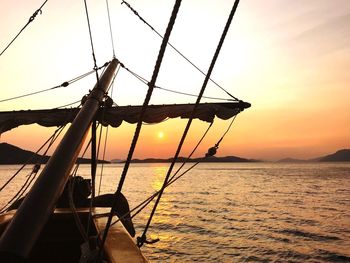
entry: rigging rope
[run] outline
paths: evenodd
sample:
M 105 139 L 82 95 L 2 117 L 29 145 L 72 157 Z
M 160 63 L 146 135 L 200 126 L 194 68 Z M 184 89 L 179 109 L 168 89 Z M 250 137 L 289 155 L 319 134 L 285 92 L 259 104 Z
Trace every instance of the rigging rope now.
M 103 161 L 105 160 L 105 156 L 106 152 L 108 135 L 109 130 L 109 126 L 106 127 L 106 128 L 104 144 L 103 153 Z M 101 168 L 99 184 L 98 194 L 99 196 L 101 188 L 103 173 L 104 163 L 102 161 Z M 112 97 L 114 89 L 114 82 L 116 77 L 119 72 L 120 68 L 120 64 L 119 62 L 119 66 L 113 79 L 111 83 L 111 97 Z M 102 135 L 102 131 L 103 125 L 101 125 L 99 137 L 99 143 L 98 145 L 97 156 L 99 156 L 100 146 Z M 102 116 L 102 120 L 103 120 L 105 112 L 105 108 L 104 106 Z
M 31 173 L 28 177 L 28 179 L 25 183 L 23 187 L 24 188 L 22 192 L 18 197 L 16 201 L 18 200 L 29 187 L 40 169 L 41 164 L 37 162 L 37 164 L 35 164 Z M 43 154 L 42 155 L 41 159 L 43 159 L 43 157 L 45 157 L 48 151 L 59 136 L 62 132 L 66 125 L 67 124 L 63 125 L 56 130 L 59 132 L 55 132 L 47 148 Z M 27 186 L 26 185 L 29 180 L 30 176 L 33 175 L 34 173 L 34 175 L 31 180 Z
M 34 95 L 48 91 L 60 88 L 66 87 L 73 83 L 86 77 L 94 72 L 96 70 L 93 70 L 88 72 L 74 78 L 68 81 L 66 81 L 59 85 L 49 88 L 33 92 L 17 96 L 4 99 L 0 100 L 0 103 L 25 97 L 29 96 Z M 109 62 L 107 62 L 102 66 L 97 69 L 101 69 L 107 66 Z
M 97 126 L 97 122 L 95 118 L 92 122 L 90 129 L 91 129 L 91 142 L 92 140 L 91 147 L 91 160 L 90 164 L 91 170 L 91 181 L 92 195 L 91 193 L 92 198 L 91 199 L 95 198 L 95 185 L 96 173 L 98 158 L 98 152 L 96 152 L 96 138 Z M 92 200 L 90 203 L 92 204 Z M 89 206 L 92 207 L 92 205 Z
M 132 71 L 128 68 L 122 63 L 120 63 L 121 67 L 122 67 L 132 75 L 143 83 L 146 84 L 149 82 L 147 80 L 136 73 Z M 159 86 L 155 86 L 155 88 L 169 92 L 193 97 L 197 97 L 197 95 L 183 92 L 178 91 L 165 88 L 163 88 Z M 214 100 L 229 101 L 235 101 L 237 100 L 221 98 L 205 96 L 202 96 L 202 98 L 210 99 Z
M 64 108 L 68 106 L 74 105 L 75 104 L 80 103 L 80 106 L 79 104 L 76 108 L 80 107 L 81 105 L 81 99 L 79 100 L 78 100 L 74 102 L 67 104 L 57 107 L 51 109 L 57 109 Z
M 74 219 L 77 227 L 81 235 L 85 242 L 88 242 L 88 238 L 89 228 L 90 223 L 88 222 L 86 232 L 77 211 L 74 202 L 73 194 L 74 186 L 74 179 L 67 183 L 69 183 L 68 187 L 69 191 L 69 204 L 71 211 L 72 209 Z M 72 177 L 75 177 L 79 168 L 81 162 L 77 161 L 75 168 L 74 168 L 72 173 Z M 83 152 L 80 158 L 82 159 L 85 155 L 90 145 L 91 145 L 92 139 L 90 139 Z
M 102 137 L 102 131 L 103 127 L 102 123 L 104 122 L 105 110 L 110 105 L 107 105 L 108 97 L 111 101 L 112 100 L 111 98 L 106 95 L 105 95 L 105 99 L 103 102 L 102 117 L 100 123 L 97 125 L 100 125 L 99 141 L 98 142 L 97 152 L 95 152 L 95 156 L 92 160 L 91 165 L 93 167 L 91 171 L 92 195 L 89 206 L 89 212 L 87 228 L 87 232 L 89 235 L 89 229 L 91 220 L 93 204 L 93 201 L 95 197 L 96 187 L 96 175 L 97 163 L 99 159 L 100 146 Z M 91 151 L 93 154 L 93 150 L 96 151 L 95 146 L 96 148 L 96 131 L 97 129 L 96 124 L 96 120 L 94 120 L 92 126 L 95 130 L 92 134 L 91 140 L 92 144 Z M 112 97 L 114 86 L 114 82 L 117 75 L 120 69 L 120 66 L 118 66 L 116 72 L 114 75 L 110 85 L 107 90 L 106 94 L 107 94 L 110 89 L 111 91 L 111 95 Z M 106 146 L 108 134 L 108 126 L 107 126 L 105 138 L 103 158 L 103 161 L 106 159 L 105 158 Z M 99 195 L 102 181 L 103 165 L 105 164 L 102 162 L 101 174 L 99 188 Z M 93 164 L 93 160 L 94 158 L 94 162 Z
M 92 208 L 92 200 L 95 196 L 95 182 L 97 165 L 98 153 L 99 155 L 100 139 L 99 141 L 98 150 L 96 154 L 96 133 L 97 129 L 96 124 L 97 122 L 95 117 L 93 121 L 92 121 L 91 130 L 91 142 L 92 140 L 91 148 L 91 172 L 92 192 L 92 197 L 90 205 L 90 211 Z M 113 75 L 113 79 L 110 85 L 104 95 L 103 101 L 102 102 L 104 105 L 102 113 L 102 122 L 105 114 L 107 94 L 110 88 L 113 84 L 116 76 L 118 72 L 119 72 L 120 66 L 117 66 L 117 73 Z M 90 216 L 89 214 L 89 218 L 90 220 Z
M 92 55 L 94 64 L 94 68 L 96 75 L 97 83 L 99 86 L 99 77 L 97 69 L 97 63 L 95 55 L 94 47 L 93 42 L 91 28 L 90 24 L 90 20 L 88 12 L 88 8 L 87 5 L 86 0 L 84 0 L 85 10 L 86 15 L 87 19 L 88 28 L 89 32 L 90 42 L 92 51 Z
M 130 214 L 137 209 L 140 208 L 136 213 L 132 215 L 132 218 L 138 214 L 140 212 L 158 195 L 159 191 L 157 191 L 148 198 L 135 207 L 127 213 L 124 215 L 123 215 L 117 220 L 110 225 L 112 225 L 119 221 L 122 218 Z M 213 122 L 211 122 L 199 141 L 192 151 L 190 155 L 188 156 L 183 164 L 174 175 L 175 176 L 179 171 L 191 157 L 199 146 L 203 140 L 206 136 L 212 126 Z M 187 172 L 186 170 L 185 174 Z
M 34 156 L 37 155 L 46 144 L 49 143 L 49 144 L 42 156 L 43 157 L 45 156 L 50 148 L 64 129 L 65 125 L 63 125 L 54 131 L 53 135 L 51 135 L 49 139 L 37 150 L 37 152 L 32 155 L 9 180 L 1 187 L 0 192 L 10 183 L 29 162 L 33 160 Z M 31 184 L 40 168 L 40 162 L 39 164 L 37 163 L 33 168 L 27 179 L 20 189 L 10 200 L 7 204 L 0 209 L 0 213 L 3 213 L 7 208 L 13 201 L 15 199 L 16 199 L 14 202 L 18 201 L 29 187 Z
M 27 23 L 25 25 L 14 38 L 10 42 L 4 49 L 0 54 L 0 56 L 6 51 L 17 38 L 28 25 L 33 21 L 34 21 L 34 20 L 39 13 L 42 14 L 42 10 L 41 10 L 45 4 L 46 4 L 48 0 L 47 0 L 39 7 L 40 8 L 36 10 L 29 19 Z
M 103 160 L 105 160 L 106 149 L 107 147 L 107 143 L 109 127 L 108 125 L 106 128 L 104 144 L 103 151 Z M 103 172 L 104 167 L 104 163 L 102 163 L 101 166 L 100 178 L 99 182 L 98 195 L 100 194 L 102 182 Z M 103 135 L 101 135 L 102 133 L 102 125 L 101 128 L 100 133 L 100 137 Z
M 118 219 L 111 224 L 112 225 L 116 224 L 116 223 L 130 214 L 136 210 L 138 210 L 130 217 L 133 218 L 138 214 L 146 207 L 147 207 L 155 197 L 159 195 L 160 191 L 161 190 L 159 190 L 146 199 L 131 210 L 127 213 L 118 218 Z M 201 162 L 212 155 L 211 155 L 207 153 L 204 157 L 195 163 L 178 176 L 176 176 L 180 170 L 183 166 L 183 164 L 170 179 L 165 187 L 166 188 L 173 184 L 174 183 L 186 174 Z M 227 129 L 222 136 L 215 145 L 214 147 L 209 148 L 208 152 L 213 148 L 218 149 L 221 142 L 231 128 L 234 121 L 237 115 L 235 115 Z M 200 140 L 197 145 L 192 152 L 187 158 L 185 161 L 186 163 L 190 158 L 190 157 L 194 152 L 206 135 L 209 130 L 211 126 L 211 123 L 210 125 L 205 133 Z
M 125 4 L 136 16 L 161 38 L 164 38 L 158 31 L 154 29 L 154 27 L 149 24 L 145 19 L 141 17 L 137 11 L 127 2 L 123 0 L 121 4 Z M 197 66 L 181 52 L 174 46 L 169 42 L 168 41 L 168 45 L 174 50 L 189 63 L 201 73 L 205 76 L 206 76 L 205 72 L 203 71 Z M 211 78 L 208 79 L 223 91 L 229 96 L 236 101 L 240 100 L 239 99 L 235 97 L 224 88 Z
M 0 191 L 0 192 L 14 179 L 23 168 L 33 160 L 34 156 L 40 152 L 45 146 L 55 135 L 61 128 L 60 126 L 50 137 L 50 138 L 46 140 L 42 146 L 34 153 L 33 154 L 18 170 L 14 175 L 5 182 L 3 186 L 1 186 Z
M 169 182 L 166 187 L 167 187 L 173 182 L 171 182 L 172 180 L 179 172 L 183 167 L 189 160 L 195 152 L 204 139 L 211 128 L 213 124 L 213 122 L 211 122 L 199 141 L 190 154 L 178 169 L 175 173 L 170 179 Z M 157 192 L 147 199 L 146 200 L 150 199 L 149 201 L 141 210 L 151 202 L 160 192 L 161 191 L 157 191 Z M 187 173 L 190 169 L 188 169 L 180 176 L 182 176 Z M 137 215 L 140 211 L 137 211 L 132 217 L 132 218 Z M 198 161 L 197 165 L 199 163 Z M 192 166 L 191 169 L 193 168 Z
M 110 12 L 109 7 L 108 0 L 106 0 L 106 4 L 108 17 L 109 24 L 109 28 L 111 40 L 112 49 L 113 53 L 113 58 L 115 58 L 115 50 L 113 38 L 113 35 L 111 23 Z
M 70 182 L 68 182 L 69 196 L 69 204 L 70 208 L 72 211 L 73 217 L 74 219 L 79 232 L 84 241 L 84 242 L 88 242 L 88 235 L 85 231 L 84 227 L 79 216 L 75 206 L 73 196 L 74 182 L 72 181 Z M 75 177 L 75 175 L 72 176 Z M 75 172 L 77 171 L 76 169 Z
M 224 29 L 219 42 L 216 50 L 207 73 L 201 89 L 190 117 L 185 128 L 183 135 L 180 141 L 176 152 L 163 183 L 163 185 L 158 196 L 142 235 L 138 239 L 138 246 L 141 247 L 146 240 L 146 234 L 151 222 L 163 193 L 167 184 L 169 180 L 170 175 L 177 159 L 181 150 L 189 129 L 191 125 L 193 118 L 195 112 L 197 108 L 202 97 L 208 82 L 210 76 L 215 64 L 226 36 L 234 15 L 236 10 L 238 6 L 239 0 L 235 0 L 231 11 Z
M 152 76 L 151 80 L 149 84 L 149 88 L 145 98 L 139 118 L 132 142 L 122 174 L 119 183 L 117 190 L 114 194 L 114 197 L 121 193 L 121 190 L 126 177 L 127 172 L 131 161 L 134 150 L 135 150 L 137 141 L 141 130 L 143 117 L 144 115 L 151 97 L 160 68 L 164 54 L 166 49 L 167 43 L 169 41 L 170 35 L 176 19 L 182 0 L 176 0 L 173 9 L 166 31 L 165 36 L 162 42 Z M 104 248 L 103 247 L 107 236 L 108 232 L 112 219 L 114 209 L 115 211 L 116 202 L 116 198 L 114 198 L 113 206 L 112 206 L 105 229 L 102 239 L 100 248 Z M 102 255 L 102 249 L 100 249 L 99 253 L 99 257 L 103 256 Z

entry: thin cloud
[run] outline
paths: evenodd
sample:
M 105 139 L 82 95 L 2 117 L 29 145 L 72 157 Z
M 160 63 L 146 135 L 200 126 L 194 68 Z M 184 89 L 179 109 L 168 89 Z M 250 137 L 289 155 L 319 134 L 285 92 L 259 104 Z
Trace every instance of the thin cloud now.
M 303 53 L 308 52 L 309 54 L 320 55 L 348 48 L 350 47 L 350 13 L 345 15 L 339 16 L 327 19 L 325 22 L 316 25 L 310 28 L 305 30 L 289 39 L 287 41 L 292 48 L 295 48 Z

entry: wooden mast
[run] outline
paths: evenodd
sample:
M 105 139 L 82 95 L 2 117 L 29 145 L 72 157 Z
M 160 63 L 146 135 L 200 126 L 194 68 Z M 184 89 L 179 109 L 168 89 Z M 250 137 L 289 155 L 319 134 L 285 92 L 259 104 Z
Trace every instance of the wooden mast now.
M 2 256 L 19 260 L 27 258 L 47 220 L 54 210 L 56 202 L 61 194 L 69 177 L 70 172 L 76 160 L 92 122 L 99 108 L 105 94 L 113 79 L 118 63 L 118 59 L 113 59 L 100 79 L 88 96 L 84 104 L 52 156 L 48 162 L 9 225 L 3 234 L 0 241 L 0 252 Z

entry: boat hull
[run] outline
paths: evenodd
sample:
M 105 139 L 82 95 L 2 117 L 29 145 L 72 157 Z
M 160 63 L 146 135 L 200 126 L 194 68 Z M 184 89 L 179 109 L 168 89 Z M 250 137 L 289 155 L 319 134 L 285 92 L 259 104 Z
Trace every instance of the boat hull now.
M 39 238 L 31 252 L 29 258 L 24 262 L 79 262 L 82 254 L 81 247 L 84 241 L 76 225 L 73 213 L 71 209 L 56 209 L 41 233 Z M 121 223 L 118 222 L 111 227 L 104 246 L 104 260 L 108 262 L 131 262 L 139 262 L 141 263 L 148 262 L 134 242 L 132 238 Z M 99 232 L 101 234 L 106 224 L 107 216 L 110 211 L 108 208 L 93 208 L 91 212 L 92 220 L 89 220 L 89 214 L 90 212 L 88 208 L 79 208 L 76 212 L 85 229 L 86 229 L 88 222 L 91 222 L 89 227 L 90 231 L 90 236 L 97 236 Z M 0 216 L 0 233 L 2 234 L 13 217 L 16 211 L 10 211 Z M 0 262 L 4 262 L 4 258 L 0 258 Z M 7 257 L 12 255 L 3 255 Z M 19 262 L 23 259 L 17 259 Z

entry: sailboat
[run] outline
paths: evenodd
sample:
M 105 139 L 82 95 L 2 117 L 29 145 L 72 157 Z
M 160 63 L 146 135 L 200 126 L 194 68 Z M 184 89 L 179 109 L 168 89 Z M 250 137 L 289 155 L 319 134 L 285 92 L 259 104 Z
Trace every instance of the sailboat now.
M 172 177 L 172 170 L 193 120 L 197 119 L 210 123 L 216 118 L 226 120 L 231 119 L 244 110 L 250 107 L 249 103 L 233 98 L 229 102 L 199 103 L 204 91 L 222 44 L 229 25 L 239 2 L 235 1 L 226 26 L 200 92 L 195 104 L 178 104 L 148 105 L 165 50 L 181 1 L 177 0 L 174 7 L 160 50 L 152 78 L 148 85 L 149 89 L 143 105 L 135 106 L 116 106 L 107 94 L 114 80 L 118 66 L 124 66 L 115 56 L 105 66 L 103 74 L 99 77 L 95 63 L 97 81 L 93 89 L 83 97 L 80 107 L 43 110 L 17 111 L 8 111 L 0 112 L 0 133 L 7 132 L 22 125 L 37 124 L 47 127 L 61 127 L 70 123 L 69 128 L 26 196 L 22 198 L 17 206 L 8 207 L 0 214 L 0 262 L 148 262 L 139 248 L 144 244 L 156 242 L 147 238 L 146 233 L 165 188 L 181 177 Z M 128 204 L 121 190 L 143 123 L 159 123 L 169 118 L 183 118 L 189 120 L 161 189 L 147 200 L 157 199 L 143 234 L 135 242 Z M 119 127 L 123 121 L 137 125 L 120 182 L 115 193 L 103 196 L 95 196 L 94 190 L 95 186 L 96 158 L 96 127 L 98 123 L 104 126 Z M 74 166 L 91 128 L 91 139 L 92 193 L 89 189 L 82 200 L 78 200 L 75 195 L 75 190 L 80 187 L 78 178 L 74 172 Z M 221 140 L 207 152 L 206 157 L 214 156 Z M 7 188 L 5 183 L 0 190 Z

